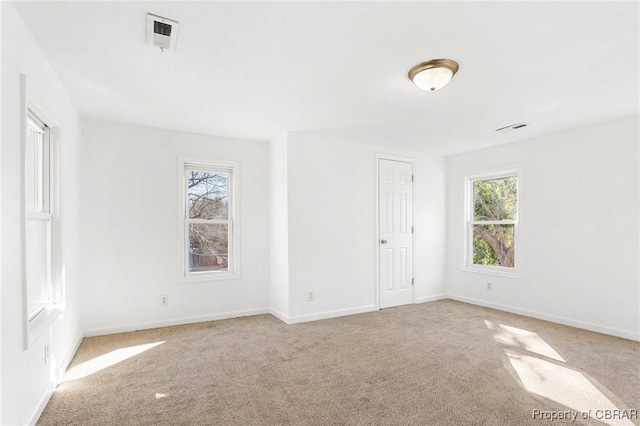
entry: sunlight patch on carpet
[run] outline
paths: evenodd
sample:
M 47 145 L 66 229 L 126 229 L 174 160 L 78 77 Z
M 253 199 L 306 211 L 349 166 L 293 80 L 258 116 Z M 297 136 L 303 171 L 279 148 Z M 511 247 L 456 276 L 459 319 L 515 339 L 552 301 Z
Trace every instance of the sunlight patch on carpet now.
M 118 349 L 85 362 L 77 365 L 68 370 L 61 381 L 61 383 L 79 379 L 86 377 L 133 357 L 160 345 L 166 342 L 162 341 L 161 342 L 139 345 Z
M 498 343 L 507 347 L 504 351 L 512 368 L 516 373 L 523 387 L 529 392 L 556 402 L 574 410 L 579 413 L 608 412 L 620 412 L 619 408 L 582 373 L 564 365 L 566 361 L 558 352 L 535 332 L 484 320 L 487 327 L 494 332 L 493 338 Z M 608 419 L 603 417 L 597 420 L 610 425 L 635 425 L 630 420 L 617 418 Z
M 514 346 L 561 362 L 567 362 L 553 348 L 536 333 L 518 328 L 495 323 L 491 321 L 485 320 L 487 327 L 496 333 L 494 335 L 494 340 L 499 343 L 510 346 Z
M 510 362 L 526 390 L 537 395 L 547 398 L 582 413 L 594 412 L 619 411 L 618 407 L 612 402 L 581 373 L 570 368 L 531 356 L 523 355 L 505 350 Z M 610 425 L 634 425 L 630 420 L 622 419 L 611 419 L 601 418 L 597 420 Z

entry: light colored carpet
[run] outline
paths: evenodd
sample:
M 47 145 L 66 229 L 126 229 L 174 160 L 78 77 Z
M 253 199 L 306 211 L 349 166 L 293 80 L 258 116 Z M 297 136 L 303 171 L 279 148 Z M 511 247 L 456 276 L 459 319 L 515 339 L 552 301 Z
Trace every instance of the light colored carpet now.
M 269 315 L 232 319 L 84 339 L 63 382 L 54 394 L 39 421 L 40 425 L 381 425 L 488 425 L 639 424 L 632 411 L 640 408 L 640 347 L 639 343 L 449 300 L 445 300 L 290 326 Z M 553 420 L 541 418 L 544 412 L 589 413 L 589 419 Z M 600 411 L 602 423 L 595 418 L 598 410 L 615 410 L 632 421 L 604 420 L 605 411 Z M 143 352 L 89 375 L 96 364 L 125 357 L 146 348 Z

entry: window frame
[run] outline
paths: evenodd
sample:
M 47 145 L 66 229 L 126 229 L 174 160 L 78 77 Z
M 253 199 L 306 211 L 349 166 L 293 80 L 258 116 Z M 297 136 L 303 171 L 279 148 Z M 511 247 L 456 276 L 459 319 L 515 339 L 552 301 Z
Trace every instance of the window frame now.
M 515 166 L 471 175 L 464 177 L 464 186 L 465 190 L 464 201 L 464 223 L 463 227 L 464 239 L 463 271 L 492 275 L 503 276 L 514 278 L 520 278 L 521 266 L 521 252 L 519 223 L 521 219 L 521 215 L 520 206 L 521 206 L 522 170 L 520 166 Z M 480 221 L 474 220 L 474 183 L 478 181 L 490 180 L 503 178 L 515 176 L 518 182 L 516 200 L 516 220 L 507 219 L 496 221 Z M 514 225 L 514 267 L 508 267 L 492 265 L 481 265 L 473 263 L 473 226 L 478 224 L 493 225 Z
M 42 182 L 38 183 L 39 188 L 33 188 L 37 199 L 32 200 L 37 206 L 33 209 L 28 209 L 29 201 L 25 198 L 25 211 L 27 224 L 25 234 L 25 244 L 28 258 L 29 252 L 28 224 L 32 221 L 42 222 L 46 225 L 45 258 L 45 269 L 47 292 L 47 299 L 36 308 L 31 310 L 29 292 L 27 288 L 27 318 L 29 322 L 33 321 L 37 316 L 41 314 L 54 299 L 53 278 L 53 218 L 51 194 L 52 184 L 52 145 L 51 129 L 44 122 L 32 109 L 28 109 L 27 116 L 28 136 L 32 122 L 42 130 L 42 152 L 38 157 L 42 160 L 41 164 L 37 164 L 33 168 Z M 27 163 L 27 155 L 25 146 L 25 197 L 35 195 L 26 189 L 29 181 Z M 25 278 L 28 288 L 28 274 Z M 27 135 L 25 143 L 29 143 Z
M 180 238 L 179 249 L 180 262 L 179 281 L 183 283 L 228 280 L 240 278 L 240 252 L 239 213 L 239 179 L 240 169 L 238 164 L 234 162 L 184 158 L 178 158 L 179 192 L 179 234 Z M 228 219 L 188 219 L 188 203 L 187 174 L 191 170 L 230 173 L 229 186 L 229 214 Z M 189 237 L 188 228 L 190 223 L 228 224 L 229 237 L 228 258 L 228 269 L 223 271 L 207 271 L 193 272 L 189 271 Z
M 62 232 L 62 188 L 60 171 L 62 170 L 61 163 L 62 144 L 61 131 L 52 115 L 40 107 L 27 90 L 27 76 L 21 74 L 21 121 L 22 125 L 21 146 L 22 161 L 21 192 L 21 208 L 23 213 L 21 222 L 22 246 L 24 340 L 24 349 L 28 350 L 32 345 L 45 331 L 49 329 L 65 309 L 64 280 L 62 270 L 63 261 Z M 29 306 L 28 259 L 30 255 L 28 244 L 28 224 L 30 219 L 47 220 L 47 252 L 48 300 L 31 313 Z M 42 211 L 28 209 L 27 195 L 27 146 L 29 134 L 30 118 L 38 124 L 44 126 L 47 147 L 47 162 L 42 164 L 49 181 L 43 184 Z

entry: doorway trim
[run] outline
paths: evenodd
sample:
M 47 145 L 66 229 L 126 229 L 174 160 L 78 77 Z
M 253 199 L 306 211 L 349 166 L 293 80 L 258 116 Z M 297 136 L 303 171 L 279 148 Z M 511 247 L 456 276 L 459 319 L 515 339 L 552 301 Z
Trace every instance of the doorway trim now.
M 379 179 L 380 171 L 380 160 L 388 160 L 409 163 L 412 165 L 413 176 L 415 176 L 415 158 L 396 155 L 377 152 L 375 159 L 375 184 L 376 202 L 375 209 L 376 213 L 375 228 L 376 260 L 375 263 L 375 301 L 376 309 L 380 311 L 380 231 L 380 183 Z M 414 279 L 414 283 L 412 286 L 412 303 L 416 303 L 415 263 L 416 257 L 416 225 L 415 206 L 416 202 L 415 191 L 415 179 L 412 186 L 412 199 L 413 197 L 412 210 L 413 224 L 414 230 L 412 240 L 412 276 Z

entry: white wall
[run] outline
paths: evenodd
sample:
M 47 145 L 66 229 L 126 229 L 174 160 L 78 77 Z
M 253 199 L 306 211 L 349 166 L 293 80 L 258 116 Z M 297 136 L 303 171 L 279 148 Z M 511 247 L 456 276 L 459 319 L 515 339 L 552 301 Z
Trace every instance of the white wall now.
M 269 269 L 268 144 L 99 121 L 85 120 L 83 124 L 83 188 L 82 211 L 85 218 L 83 229 L 83 288 L 81 304 L 84 329 L 90 334 L 265 312 L 269 309 Z M 239 230 L 240 234 L 241 278 L 237 279 L 191 283 L 185 283 L 180 280 L 182 244 L 179 234 L 180 179 L 177 162 L 179 157 L 216 161 L 238 162 L 240 169 Z M 160 306 L 160 294 L 169 295 L 169 306 Z
M 2 424 L 24 424 L 31 421 L 46 400 L 57 369 L 65 367 L 80 338 L 78 297 L 80 256 L 79 245 L 79 194 L 80 170 L 79 166 L 80 122 L 76 111 L 43 53 L 32 37 L 12 4 L 2 1 L 2 128 L 1 132 L 2 234 L 1 316 L 2 356 L 1 374 L 2 382 Z M 31 100 L 62 130 L 62 206 L 62 254 L 66 300 L 66 310 L 49 331 L 42 334 L 29 350 L 24 350 L 23 282 L 25 278 L 22 267 L 24 248 L 22 230 L 19 225 L 24 214 L 24 206 L 21 200 L 24 160 L 21 149 L 21 118 L 20 73 L 27 75 Z M 44 344 L 50 344 L 52 358 L 48 366 L 44 362 Z
M 440 156 L 425 154 L 418 155 L 414 172 L 416 178 L 415 182 L 416 236 L 416 292 L 417 302 L 425 302 L 445 298 L 447 293 L 445 275 L 446 237 L 445 168 L 445 158 Z
M 447 215 L 448 221 L 447 282 L 449 295 L 459 299 L 629 338 L 640 339 L 639 213 L 639 120 L 638 116 L 546 135 L 521 142 L 454 156 L 447 158 Z M 522 279 L 516 279 L 463 272 L 463 176 L 494 168 L 507 167 L 521 163 L 523 173 L 520 184 L 519 262 L 522 270 Z M 493 292 L 485 289 L 489 280 L 493 285 Z
M 2 150 L 0 147 L 0 241 L 3 241 L 2 222 L 2 202 L 3 198 L 2 181 Z M 2 244 L 0 244 L 0 331 L 2 328 L 2 281 L 2 264 L 3 260 L 2 249 Z M 2 6 L 0 3 L 0 70 L 2 70 L 2 56 L 1 52 L 2 40 Z M 2 367 L 0 363 L 0 423 L 2 419 Z M 2 124 L 3 120 L 2 111 L 2 102 L 0 102 L 0 143 L 2 140 Z M 1 332 L 0 335 L 0 356 L 2 353 L 2 343 Z M 0 99 L 2 99 L 2 83 L 0 80 Z
M 283 319 L 288 318 L 290 313 L 289 306 L 289 265 L 288 202 L 287 135 L 285 134 L 270 143 L 269 153 L 270 237 L 270 309 L 274 314 Z
M 376 308 L 377 243 L 376 202 L 376 154 L 400 155 L 415 159 L 416 259 L 416 299 L 422 301 L 444 296 L 444 184 L 444 159 L 427 154 L 402 151 L 351 142 L 340 138 L 312 132 L 290 132 L 288 136 L 288 155 L 289 276 L 291 320 L 298 321 L 371 310 Z M 314 291 L 315 301 L 307 301 L 307 291 Z

